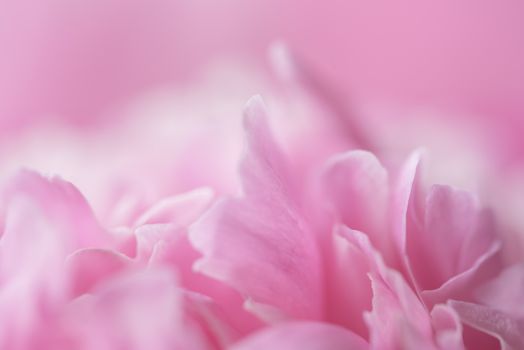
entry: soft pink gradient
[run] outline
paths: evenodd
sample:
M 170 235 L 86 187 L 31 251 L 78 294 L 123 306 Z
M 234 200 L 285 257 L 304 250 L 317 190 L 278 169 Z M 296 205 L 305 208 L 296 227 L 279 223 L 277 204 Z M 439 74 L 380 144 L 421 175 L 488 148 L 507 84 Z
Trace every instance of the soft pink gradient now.
M 62 115 L 83 123 L 136 94 L 160 84 L 171 84 L 192 75 L 214 58 L 235 53 L 260 60 L 267 46 L 276 38 L 284 39 L 320 73 L 337 83 L 347 96 L 386 99 L 409 105 L 429 105 L 488 117 L 500 135 L 514 135 L 514 127 L 521 126 L 520 116 L 524 111 L 522 100 L 524 71 L 520 63 L 524 58 L 524 45 L 521 39 L 523 25 L 519 15 L 524 9 L 520 2 L 511 0 L 455 1 L 448 0 L 429 4 L 413 0 L 383 1 L 368 3 L 353 1 L 331 1 L 326 3 L 287 1 L 198 1 L 194 2 L 157 0 L 145 3 L 140 1 L 83 1 L 48 0 L 42 1 L 5 1 L 1 4 L 0 41 L 2 56 L 0 62 L 2 100 L 0 109 L 4 125 L 19 126 L 24 118 L 46 115 Z
M 524 346 L 523 329 L 524 194 L 522 141 L 524 30 L 520 15 L 524 6 L 516 1 L 442 1 L 432 4 L 404 0 L 367 2 L 231 1 L 132 0 L 86 1 L 47 0 L 0 2 L 0 348 L 9 350 L 50 349 L 212 350 L 437 349 L 519 349 Z

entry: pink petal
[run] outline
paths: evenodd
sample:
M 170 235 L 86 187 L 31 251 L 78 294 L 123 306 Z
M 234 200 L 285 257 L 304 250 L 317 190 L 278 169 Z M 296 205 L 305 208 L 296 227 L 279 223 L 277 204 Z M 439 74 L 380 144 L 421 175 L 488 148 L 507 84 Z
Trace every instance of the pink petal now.
M 2 203 L 6 206 L 3 214 L 4 232 L 0 240 L 0 307 L 2 316 L 0 320 L 0 348 L 15 348 L 28 342 L 31 334 L 48 320 L 56 309 L 68 299 L 70 290 L 70 282 L 64 270 L 64 263 L 67 256 L 78 249 L 94 246 L 106 246 L 112 241 L 97 224 L 88 205 L 78 191 L 70 184 L 57 178 L 47 179 L 33 172 L 22 171 L 9 184 L 3 193 Z
M 453 189 L 447 186 L 434 185 L 427 196 L 425 213 L 424 228 L 418 234 L 408 237 L 412 241 L 410 245 L 410 262 L 419 286 L 425 290 L 438 288 L 451 278 L 467 271 L 487 252 L 494 243 L 495 227 L 490 213 L 482 209 L 476 198 L 467 192 Z
M 209 297 L 224 316 L 236 331 L 232 336 L 240 336 L 260 327 L 260 322 L 243 308 L 244 301 L 238 292 L 222 282 L 197 272 L 193 268 L 194 264 L 201 256 L 190 243 L 185 231 L 176 225 L 150 224 L 139 227 L 136 231 L 139 254 L 135 261 L 140 264 L 146 264 L 150 267 L 161 267 L 170 269 L 178 279 L 178 284 L 186 289 Z
M 331 143 L 333 139 L 343 137 L 346 142 L 351 142 L 351 147 L 346 146 L 346 149 L 351 148 L 357 148 L 372 151 L 376 149 L 376 142 L 372 142 L 363 126 L 363 119 L 359 119 L 348 101 L 347 96 L 343 96 L 325 79 L 314 72 L 314 70 L 292 52 L 288 46 L 282 42 L 276 42 L 270 47 L 269 56 L 273 68 L 279 77 L 288 83 L 293 83 L 298 86 L 308 95 L 309 99 L 313 101 L 322 108 L 320 115 L 324 117 L 317 124 L 320 129 L 327 126 L 331 129 L 330 134 L 331 138 L 322 141 Z
M 371 312 L 366 314 L 365 318 L 370 330 L 370 342 L 375 349 L 434 349 L 433 336 L 429 315 L 414 293 L 406 283 L 400 274 L 394 271 L 390 270 L 387 276 L 387 281 L 377 276 L 371 276 L 373 292 L 373 308 Z
M 465 313 L 461 315 L 465 323 L 469 324 L 479 330 L 489 334 L 508 343 L 512 343 L 511 339 L 507 339 L 515 336 L 510 334 L 504 335 L 508 331 L 499 325 L 506 323 L 508 328 L 517 327 L 524 322 L 524 310 L 522 306 L 522 296 L 524 292 L 523 267 L 522 263 L 508 267 L 504 270 L 495 278 L 475 290 L 473 294 L 476 300 L 482 303 L 483 305 L 453 302 L 453 307 L 463 307 Z M 489 317 L 495 317 L 490 320 L 483 320 L 479 318 L 489 314 Z
M 274 326 L 269 327 L 250 336 L 233 346 L 230 350 L 265 350 L 269 349 L 282 350 L 364 350 L 369 348 L 368 344 L 363 339 L 351 332 L 341 327 L 329 324 L 312 322 L 294 322 L 290 323 L 284 323 Z
M 132 267 L 132 260 L 126 256 L 117 252 L 109 250 L 89 248 L 80 250 L 74 253 L 67 258 L 66 262 L 72 286 L 73 295 L 80 295 L 89 291 L 104 280 L 112 278 L 120 272 Z
M 477 304 L 453 300 L 449 302 L 459 315 L 463 322 L 479 330 L 487 333 L 499 339 L 503 350 L 515 350 L 524 348 L 524 320 L 493 308 Z
M 403 166 L 396 182 L 395 192 L 393 194 L 392 212 L 393 222 L 393 231 L 394 239 L 402 260 L 406 253 L 406 245 L 408 225 L 408 217 L 413 217 L 415 208 L 413 204 L 409 205 L 416 199 L 417 182 L 418 180 L 420 163 L 424 153 L 421 149 L 413 152 Z
M 215 349 L 204 327 L 190 310 L 183 294 L 177 287 L 172 275 L 166 271 L 155 269 L 124 274 L 98 286 L 90 296 L 78 300 L 69 307 L 63 317 L 56 326 L 55 334 L 61 332 L 80 349 L 98 349 L 102 350 L 119 349 L 139 350 L 154 349 L 178 349 L 183 350 L 187 349 L 204 350 Z M 45 341 L 47 334 L 42 334 Z
M 442 304 L 438 304 L 431 310 L 431 317 L 433 328 L 435 331 L 436 342 L 441 349 L 452 350 L 460 350 L 465 348 L 462 336 L 462 325 L 456 312 L 449 306 Z
M 112 241 L 111 236 L 102 230 L 96 221 L 86 201 L 76 189 L 69 183 L 57 178 L 47 179 L 35 173 L 28 171 L 21 171 L 8 185 L 3 193 L 2 203 L 6 206 L 3 218 L 4 224 L 4 233 L 0 240 L 1 260 L 0 277 L 4 277 L 8 274 L 15 276 L 35 273 L 35 278 L 44 282 L 46 274 L 50 274 L 50 280 L 56 279 L 59 275 L 55 269 L 61 269 L 63 263 L 68 255 L 79 249 L 91 247 L 102 247 L 110 245 Z M 34 271 L 43 270 L 39 274 Z
M 324 192 L 333 208 L 337 221 L 344 224 L 350 228 L 367 233 L 375 246 L 383 248 L 383 253 L 391 249 L 385 245 L 390 241 L 384 235 L 387 231 L 388 197 L 389 188 L 387 171 L 373 154 L 363 151 L 352 151 L 331 158 L 327 163 L 323 178 Z
M 425 154 L 423 150 L 416 150 L 410 155 L 401 168 L 394 182 L 394 188 L 392 191 L 390 215 L 391 219 L 391 232 L 394 246 L 396 247 L 396 255 L 391 258 L 387 256 L 389 265 L 405 273 L 409 283 L 414 285 L 418 289 L 413 273 L 408 254 L 408 245 L 410 242 L 408 239 L 408 233 L 413 230 L 418 231 L 420 226 L 419 217 L 421 196 L 420 171 L 422 158 Z
M 162 245 L 168 244 L 181 238 L 184 234 L 183 229 L 181 229 L 172 224 L 147 224 L 137 227 L 134 231 L 136 242 L 136 261 L 147 264 L 153 257 L 155 253 L 160 247 Z
M 501 246 L 500 242 L 494 242 L 484 254 L 480 256 L 476 262 L 467 270 L 451 278 L 438 288 L 433 290 L 425 290 L 421 292 L 421 296 L 426 303 L 433 305 L 439 302 L 444 302 L 451 298 L 472 299 L 473 297 L 472 293 L 484 282 L 500 270 L 501 263 L 499 254 Z
M 322 306 L 320 259 L 315 237 L 308 230 L 294 199 L 295 190 L 288 176 L 284 157 L 273 140 L 267 124 L 263 103 L 259 97 L 254 97 L 248 103 L 245 114 L 245 125 L 247 137 L 248 152 L 241 164 L 241 174 L 244 193 L 244 197 L 236 199 L 225 199 L 216 204 L 190 231 L 190 238 L 195 247 L 204 254 L 194 267 L 200 271 L 214 278 L 221 280 L 234 287 L 247 298 L 253 300 L 256 304 L 267 304 L 290 316 L 314 318 L 320 317 Z
M 367 338 L 368 334 L 368 330 L 363 318 L 363 312 L 371 309 L 372 290 L 368 275 L 371 269 L 369 264 L 368 257 L 352 239 L 358 239 L 358 237 L 367 240 L 367 236 L 360 233 L 348 233 L 349 229 L 342 226 L 337 226 L 333 233 L 333 249 L 329 254 L 326 275 L 326 303 L 327 319 L 331 322 L 345 326 L 360 335 Z
M 50 223 L 58 227 L 57 234 L 61 234 L 66 241 L 72 248 L 95 247 L 106 246 L 111 239 L 101 228 L 97 222 L 91 209 L 83 196 L 72 184 L 57 177 L 46 178 L 32 171 L 22 170 L 8 184 L 3 193 L 3 200 L 6 204 L 5 210 L 9 210 L 9 203 L 20 198 L 29 198 L 42 212 Z
M 210 204 L 213 198 L 213 191 L 208 188 L 200 188 L 195 190 L 179 195 L 164 199 L 142 214 L 135 222 L 134 226 L 140 226 L 145 224 L 166 223 L 174 222 L 181 227 L 186 227 L 195 221 Z
M 195 221 L 210 204 L 213 194 L 209 189 L 202 188 L 170 198 L 166 201 L 162 201 L 145 213 L 136 223 L 144 222 L 135 229 L 137 252 L 135 259 L 138 266 L 159 267 L 168 268 L 177 278 L 180 286 L 197 293 L 207 296 L 211 302 L 214 313 L 219 313 L 234 330 L 229 329 L 223 337 L 222 342 L 227 343 L 261 326 L 257 319 L 243 308 L 244 301 L 238 292 L 221 282 L 199 273 L 193 269 L 193 265 L 201 256 L 190 243 L 187 236 L 186 227 Z M 165 222 L 163 223 L 145 223 L 152 222 Z
M 433 331 L 429 314 L 414 292 L 398 272 L 390 269 L 385 265 L 381 256 L 372 246 L 368 237 L 360 232 L 341 227 L 338 230 L 338 234 L 346 239 L 367 261 L 367 269 L 370 275 L 373 294 L 372 305 L 372 312 L 365 312 L 365 320 L 368 326 L 370 335 L 370 342 L 373 348 L 382 349 L 401 349 L 434 348 Z M 359 283 L 352 288 L 362 288 Z M 359 258 L 355 254 L 355 259 Z
M 490 306 L 508 314 L 524 319 L 524 305 L 522 301 L 524 294 L 524 264 L 520 263 L 509 267 L 504 270 L 495 278 L 477 289 L 475 293 L 476 299 L 486 305 Z

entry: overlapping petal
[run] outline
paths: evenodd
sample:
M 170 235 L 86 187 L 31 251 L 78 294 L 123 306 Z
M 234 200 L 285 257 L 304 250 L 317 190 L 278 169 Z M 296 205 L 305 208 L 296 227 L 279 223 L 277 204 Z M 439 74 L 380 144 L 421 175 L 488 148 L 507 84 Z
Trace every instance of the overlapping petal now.
M 267 123 L 263 104 L 259 98 L 255 97 L 247 104 L 245 122 L 248 146 L 247 154 L 241 164 L 241 172 L 244 197 L 220 200 L 190 231 L 191 242 L 203 253 L 203 258 L 197 262 L 196 268 L 210 276 L 226 282 L 241 292 L 250 302 L 249 307 L 263 318 L 279 318 L 289 316 L 301 318 L 319 318 L 322 311 L 322 287 L 321 262 L 314 235 L 308 229 L 300 213 L 299 205 L 294 199 L 294 188 L 281 153 L 271 135 Z

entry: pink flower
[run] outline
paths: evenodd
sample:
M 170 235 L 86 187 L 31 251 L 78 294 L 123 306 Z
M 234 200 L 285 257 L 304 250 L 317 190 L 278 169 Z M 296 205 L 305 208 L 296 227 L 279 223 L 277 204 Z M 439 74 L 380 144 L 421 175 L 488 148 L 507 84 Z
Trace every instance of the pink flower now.
M 494 199 L 495 210 L 490 209 L 474 194 L 451 186 L 435 184 L 432 170 L 425 179 L 424 151 L 416 150 L 405 160 L 400 142 L 380 140 L 380 132 L 354 112 L 284 47 L 276 45 L 271 56 L 282 81 L 242 80 L 240 90 L 251 84 L 269 93 L 269 108 L 258 95 L 249 100 L 242 122 L 233 107 L 240 97 L 219 79 L 220 94 L 211 93 L 216 98 L 215 118 L 209 116 L 208 106 L 199 106 L 205 94 L 168 94 L 168 98 L 146 98 L 125 110 L 132 116 L 107 131 L 77 132 L 72 143 L 69 134 L 36 128 L 30 137 L 6 141 L 15 151 L 6 153 L 0 165 L 10 171 L 21 159 L 44 169 L 56 167 L 74 177 L 89 201 L 69 182 L 30 171 L 20 171 L 5 185 L 0 204 L 0 347 L 8 349 L 234 349 L 446 349 L 522 347 L 522 255 L 516 238 L 496 219 L 502 203 Z M 166 117 L 151 120 L 150 114 L 158 103 Z M 173 108 L 163 105 L 175 95 L 180 99 Z M 36 152 L 29 139 L 43 142 Z M 244 155 L 240 156 L 243 137 L 246 141 Z M 233 170 L 240 157 L 238 178 Z M 49 155 L 57 158 L 51 165 Z
M 191 241 L 204 254 L 195 266 L 197 270 L 236 288 L 246 299 L 245 307 L 264 321 L 271 323 L 297 318 L 340 324 L 369 339 L 370 347 L 378 349 L 437 348 L 463 348 L 462 327 L 454 302 L 447 306 L 451 299 L 472 300 L 474 292 L 501 270 L 497 255 L 501 239 L 491 217 L 470 194 L 444 186 L 433 186 L 425 197 L 424 190 L 419 188 L 417 172 L 420 153 L 415 153 L 391 180 L 387 171 L 372 154 L 358 151 L 336 156 L 328 162 L 323 173 L 296 173 L 287 157 L 278 147 L 268 128 L 263 104 L 257 97 L 248 104 L 245 121 L 249 149 L 240 167 L 243 187 L 242 197 L 220 200 L 191 230 Z M 317 178 L 323 185 L 322 195 L 327 195 L 327 202 L 306 186 L 299 186 L 309 181 L 292 181 L 297 176 Z

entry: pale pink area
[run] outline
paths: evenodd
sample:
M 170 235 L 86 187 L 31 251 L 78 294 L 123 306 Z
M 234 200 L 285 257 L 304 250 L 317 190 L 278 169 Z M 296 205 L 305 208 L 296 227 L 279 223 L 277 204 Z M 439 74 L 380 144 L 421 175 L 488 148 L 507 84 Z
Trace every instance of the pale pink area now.
M 198 187 L 211 187 L 217 195 L 236 193 L 239 188 L 236 166 L 242 152 L 243 137 L 241 125 L 242 106 L 252 91 L 265 91 L 271 113 L 270 124 L 279 125 L 277 137 L 293 160 L 293 167 L 297 173 L 310 172 L 323 162 L 325 157 L 356 145 L 345 135 L 335 114 L 326 107 L 325 101 L 311 96 L 305 88 L 292 82 L 279 83 L 270 81 L 250 65 L 219 64 L 191 85 L 159 90 L 139 98 L 119 110 L 119 114 L 127 116 L 125 121 L 94 130 L 80 130 L 63 125 L 34 127 L 13 139 L 3 139 L 4 146 L 0 151 L 0 180 L 14 172 L 22 165 L 45 173 L 58 173 L 74 182 L 88 198 L 101 222 L 109 226 L 132 225 L 145 210 L 160 201 Z M 306 145 L 303 141 L 304 136 L 310 140 Z M 308 181 L 300 176 L 299 181 Z M 225 80 L 227 88 L 223 88 Z
M 262 350 L 271 348 L 277 350 L 322 350 L 326 349 L 341 350 L 345 349 L 364 350 L 369 348 L 368 344 L 361 338 L 341 327 L 327 324 L 312 322 L 291 322 L 282 324 L 262 330 L 250 336 L 233 346 L 231 350 Z
M 323 74 L 334 80 L 348 93 L 374 98 L 378 97 L 399 100 L 406 104 L 431 105 L 476 112 L 491 117 L 498 136 L 515 135 L 514 126 L 522 125 L 517 117 L 524 111 L 521 101 L 523 72 L 520 63 L 524 56 L 524 47 L 520 38 L 523 27 L 518 14 L 524 9 L 518 1 L 470 0 L 459 3 L 449 0 L 432 4 L 403 0 L 393 3 L 386 1 L 370 4 L 353 1 L 333 1 L 323 4 L 288 1 L 257 1 L 246 4 L 240 1 L 192 2 L 155 0 L 146 4 L 135 1 L 83 1 L 72 3 L 61 0 L 3 2 L 0 35 L 3 55 L 0 67 L 3 78 L 0 91 L 7 97 L 2 104 L 2 115 L 11 123 L 20 124 L 28 117 L 52 114 L 64 115 L 85 122 L 106 108 L 150 87 L 180 79 L 208 62 L 210 58 L 235 53 L 260 57 L 269 43 L 276 38 L 283 38 Z M 509 150 L 518 143 L 518 139 L 499 139 Z M 504 116 L 505 123 L 496 123 L 494 118 Z
M 479 129 L 480 139 L 497 166 L 513 168 L 521 163 L 523 146 L 519 134 L 523 125 L 520 117 L 524 111 L 522 100 L 524 71 L 520 64 L 524 56 L 524 47 L 520 39 L 523 28 L 518 14 L 524 9 L 517 0 L 493 0 L 456 2 L 448 0 L 433 4 L 422 4 L 414 0 L 403 0 L 392 3 L 383 0 L 372 4 L 333 0 L 326 4 L 300 3 L 293 1 L 256 1 L 246 4 L 241 1 L 204 1 L 194 2 L 155 0 L 146 4 L 136 1 L 105 1 L 25 0 L 0 4 L 0 76 L 0 130 L 7 132 L 1 141 L 14 138 L 13 130 L 32 128 L 36 124 L 67 123 L 96 130 L 100 124 L 118 122 L 127 117 L 117 110 L 144 93 L 165 86 L 171 87 L 193 81 L 212 63 L 225 57 L 241 57 L 255 62 L 261 71 L 267 72 L 265 61 L 267 47 L 276 39 L 283 39 L 314 74 L 335 87 L 342 99 L 365 105 L 385 104 L 388 108 L 379 119 L 401 124 L 407 127 L 413 122 L 424 120 L 451 123 L 465 121 L 464 130 Z M 428 117 L 421 109 L 434 109 L 440 113 Z
M 212 338 L 208 338 L 198 319 L 198 315 L 189 311 L 193 301 L 180 290 L 178 290 L 175 280 L 164 270 L 146 270 L 141 272 L 125 274 L 112 279 L 101 285 L 90 295 L 86 295 L 67 305 L 59 317 L 50 325 L 42 326 L 42 332 L 35 340 L 39 347 L 79 349 L 108 349 L 123 348 L 136 350 L 143 349 L 215 349 Z

